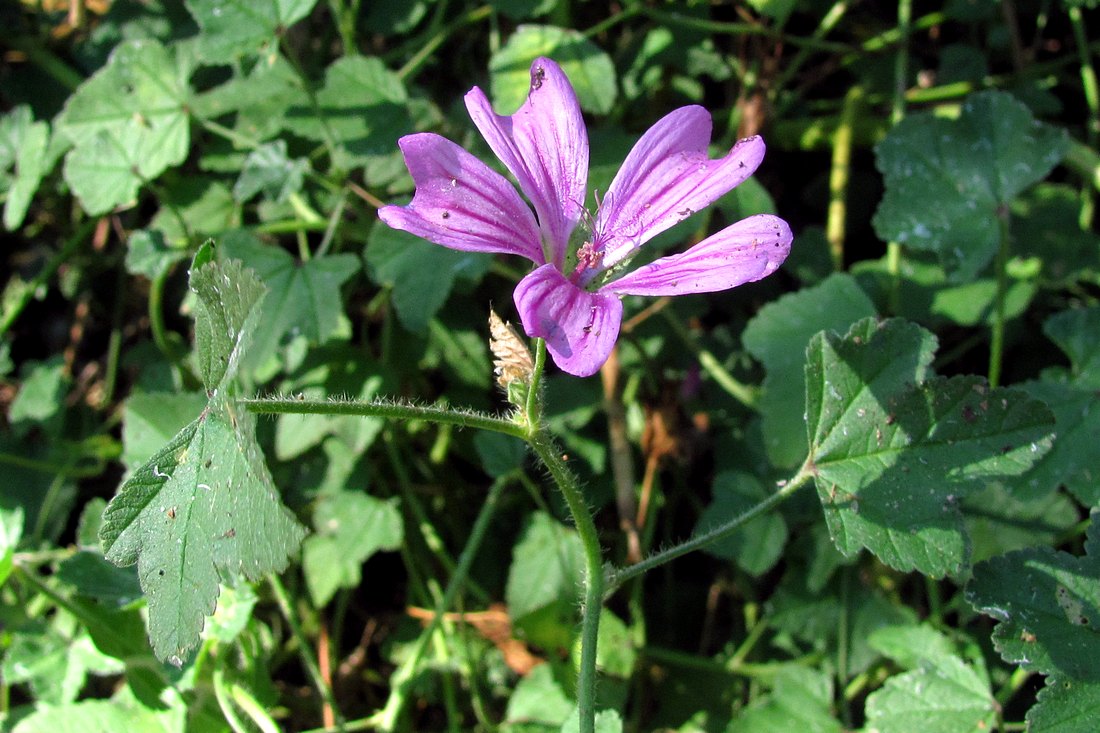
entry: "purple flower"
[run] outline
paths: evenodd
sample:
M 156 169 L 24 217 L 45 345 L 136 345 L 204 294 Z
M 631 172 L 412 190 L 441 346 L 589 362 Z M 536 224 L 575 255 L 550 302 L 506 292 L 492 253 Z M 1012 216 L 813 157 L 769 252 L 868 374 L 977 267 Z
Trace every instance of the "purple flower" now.
M 759 136 L 740 140 L 723 158 L 708 160 L 712 118 L 701 106 L 677 108 L 653 125 L 635 144 L 604 196 L 594 216 L 585 216 L 589 146 L 580 108 L 568 78 L 554 61 L 540 57 L 532 63 L 529 98 L 513 116 L 496 115 L 484 93 L 476 86 L 465 97 L 468 112 L 492 150 L 516 179 L 530 207 L 506 179 L 460 147 L 439 135 L 424 133 L 405 136 L 398 142 L 417 189 L 408 206 L 384 206 L 378 213 L 384 223 L 456 250 L 522 255 L 537 265 L 518 285 L 513 296 L 526 335 L 544 339 L 557 366 L 578 377 L 598 372 L 618 338 L 624 295 L 662 296 L 720 291 L 770 275 L 789 253 L 793 233 L 783 220 L 770 214 L 747 217 L 681 252 L 624 273 L 624 267 L 646 241 L 707 206 L 749 177 L 762 161 L 765 145 Z M 588 226 L 577 227 L 583 216 Z

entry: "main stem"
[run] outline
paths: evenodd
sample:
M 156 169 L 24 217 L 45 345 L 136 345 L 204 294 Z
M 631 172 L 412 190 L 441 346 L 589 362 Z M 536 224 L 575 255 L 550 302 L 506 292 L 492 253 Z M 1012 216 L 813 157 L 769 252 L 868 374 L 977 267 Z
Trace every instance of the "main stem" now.
M 527 439 L 532 449 L 543 463 L 562 492 L 574 521 L 575 527 L 582 544 L 585 559 L 584 600 L 582 611 L 581 657 L 577 683 L 577 697 L 580 733 L 595 733 L 595 717 L 596 652 L 604 584 L 601 549 L 593 518 L 572 472 L 568 469 L 548 434 L 535 426 Z

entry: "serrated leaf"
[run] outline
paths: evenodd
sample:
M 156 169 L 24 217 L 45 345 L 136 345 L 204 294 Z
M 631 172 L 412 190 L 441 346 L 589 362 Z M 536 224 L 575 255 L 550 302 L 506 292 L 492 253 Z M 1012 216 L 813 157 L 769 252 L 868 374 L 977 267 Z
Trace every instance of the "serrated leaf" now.
M 1100 441 L 1100 411 L 1097 407 L 1095 390 L 1044 379 L 1020 385 L 1027 393 L 1044 402 L 1055 415 L 1057 437 L 1051 450 L 1038 461 L 1031 471 L 1022 476 L 1016 485 L 1022 498 L 1041 497 L 1063 485 L 1086 507 L 1100 506 L 1100 452 L 1093 449 Z
M 212 262 L 191 271 L 190 286 L 197 296 L 195 304 L 195 346 L 200 375 L 208 393 L 215 393 L 236 376 L 242 356 L 259 325 L 262 303 L 267 290 L 255 273 L 235 259 L 219 264 Z
M 365 253 L 365 259 L 370 277 L 377 284 L 393 288 L 393 303 L 401 324 L 412 333 L 424 333 L 431 319 L 436 315 L 446 301 L 457 278 L 462 277 L 476 282 L 488 269 L 492 261 L 491 256 L 480 253 L 460 252 L 437 246 L 407 233 L 385 227 L 376 226 L 371 231 Z
M 782 515 L 772 512 L 753 519 L 737 530 L 705 547 L 707 553 L 735 562 L 740 568 L 751 575 L 758 577 L 772 568 L 781 556 L 788 537 L 787 525 Z M 767 498 L 767 492 L 758 479 L 747 473 L 727 471 L 716 476 L 712 487 L 713 495 L 712 501 L 702 513 L 696 525 L 695 534 L 701 534 L 736 517 Z
M 89 213 L 98 214 L 132 201 L 142 183 L 156 177 L 167 168 L 184 161 L 190 144 L 188 107 L 190 98 L 188 79 L 192 70 L 187 62 L 155 41 L 133 41 L 121 44 L 112 53 L 107 65 L 83 84 L 70 98 L 57 122 L 57 131 L 72 140 L 74 147 L 65 158 L 64 176 Z
M 47 154 L 50 131 L 48 123 L 34 120 L 30 107 L 22 105 L 0 118 L 0 173 L 14 168 L 4 207 L 4 226 L 12 231 L 21 225 L 32 198 L 47 170 Z
M 826 332 L 815 336 L 806 352 L 807 426 L 811 448 L 809 459 L 830 530 L 840 552 L 850 556 L 865 546 L 886 563 L 901 570 L 917 569 L 933 577 L 960 571 L 967 559 L 967 540 L 958 507 L 959 500 L 986 480 L 1023 473 L 1050 447 L 1053 419 L 1046 407 L 1017 390 L 990 390 L 979 377 L 926 378 L 934 344 L 933 335 L 912 324 L 896 320 L 877 323 L 869 319 L 857 323 L 845 338 Z
M 882 733 L 909 733 L 916 730 L 929 733 L 955 733 L 962 730 L 990 730 L 994 727 L 998 705 L 990 692 L 988 682 L 958 657 L 950 656 L 932 661 L 918 670 L 889 678 L 883 687 L 868 696 L 865 710 L 869 729 Z
M 139 581 L 148 599 L 150 637 L 157 657 L 177 663 L 198 641 L 205 617 L 214 611 L 221 580 L 258 579 L 265 573 L 284 569 L 305 531 L 280 502 L 255 435 L 256 416 L 236 408 L 227 393 L 257 321 L 264 285 L 237 261 L 225 263 L 209 262 L 191 270 L 191 285 L 197 297 L 194 305 L 197 361 L 210 400 L 202 412 L 127 480 L 105 510 L 100 535 L 106 558 L 117 565 L 137 564 Z
M 1021 550 L 977 564 L 966 587 L 966 599 L 977 610 L 998 620 L 993 635 L 994 644 L 1003 658 L 1026 669 L 1092 684 L 1100 681 L 1100 611 L 1100 557 L 1092 553 L 1097 548 L 1087 546 L 1089 554 L 1079 557 L 1047 548 Z M 1100 531 L 1100 510 L 1094 510 L 1089 534 L 1092 542 Z
M 403 82 L 377 57 L 349 56 L 337 60 L 326 69 L 324 86 L 316 94 L 316 107 L 306 103 L 287 108 L 284 125 L 286 129 L 310 139 L 331 144 L 336 148 L 339 158 L 333 162 L 343 169 L 365 165 L 373 156 L 390 154 L 394 151 L 398 137 L 410 130 L 413 126 L 408 109 L 408 97 Z
M 1028 711 L 1026 717 L 1029 733 L 1094 733 L 1097 721 L 1100 717 L 1100 682 L 1085 682 L 1059 677 L 1051 677 L 1044 688 L 1039 692 L 1036 704 Z
M 1038 498 L 1029 498 L 1026 486 L 1031 483 L 1031 477 L 1051 455 L 1053 448 L 1027 474 L 1011 480 L 1011 488 L 998 482 L 988 484 L 986 488 L 967 497 L 961 504 L 972 545 L 972 563 L 1014 550 L 1040 545 L 1052 545 L 1068 534 L 1079 520 L 1078 509 L 1074 501 L 1062 492 L 1048 491 Z M 1054 447 L 1062 441 L 1060 429 Z
M 327 604 L 338 589 L 357 587 L 361 582 L 361 565 L 380 550 L 395 550 L 401 545 L 404 536 L 401 514 L 394 500 L 383 500 L 358 492 L 342 492 L 335 495 L 320 498 L 314 516 L 314 534 L 303 543 L 303 567 L 308 588 L 315 607 L 320 608 Z
M 536 57 L 547 56 L 559 63 L 573 86 L 582 109 L 598 114 L 609 114 L 617 96 L 616 73 L 610 57 L 578 31 L 551 26 L 537 25 L 520 25 L 502 48 L 490 58 L 491 92 L 495 107 L 500 113 L 510 114 L 520 107 L 527 96 L 531 84 L 530 65 Z
M 832 276 L 817 286 L 787 295 L 763 307 L 746 327 L 742 339 L 746 349 L 764 365 L 766 372 L 760 404 L 766 449 L 771 462 L 778 467 L 796 467 L 806 456 L 804 367 L 806 358 L 806 346 L 812 336 L 822 330 L 845 331 L 858 320 L 875 314 L 873 304 L 850 276 L 841 274 Z
M 239 202 L 246 202 L 258 193 L 263 193 L 265 199 L 280 204 L 287 199 L 289 195 L 301 189 L 304 175 L 309 166 L 307 158 L 288 159 L 286 140 L 278 140 L 260 146 L 249 153 L 233 190 L 234 197 Z
M 220 579 L 242 576 L 255 581 L 266 573 L 282 571 L 304 535 L 304 530 L 281 504 L 255 438 L 255 418 L 251 413 L 235 411 L 228 401 L 220 400 L 211 404 L 206 411 L 129 479 L 108 506 L 100 534 L 107 559 L 118 565 L 138 564 L 139 581 L 148 599 L 150 635 L 157 657 L 178 663 L 198 641 L 205 616 L 214 612 Z
M 251 235 L 242 232 L 222 239 L 223 256 L 237 258 L 260 275 L 268 290 L 254 334 L 253 354 L 248 360 L 252 365 L 275 351 L 283 338 L 289 334 L 303 336 L 313 343 L 323 343 L 335 335 L 340 327 L 344 309 L 340 287 L 359 271 L 360 261 L 352 254 L 340 254 L 316 257 L 301 263 L 280 247 L 264 244 Z
M 1044 178 L 1063 156 L 1069 143 L 1064 131 L 1037 122 L 1025 106 L 1006 93 L 993 90 L 969 96 L 957 120 L 948 120 L 928 114 L 911 115 L 895 126 L 876 149 L 876 164 L 885 177 L 886 192 L 872 222 L 883 240 L 893 240 L 913 248 L 935 252 L 953 278 L 962 282 L 977 275 L 991 260 L 1001 238 L 998 216 L 1028 186 Z
M 273 50 L 279 38 L 296 22 L 309 14 L 317 0 L 270 0 L 260 3 L 249 0 L 186 0 L 185 5 L 201 28 L 200 53 L 208 63 L 229 61 L 240 56 Z

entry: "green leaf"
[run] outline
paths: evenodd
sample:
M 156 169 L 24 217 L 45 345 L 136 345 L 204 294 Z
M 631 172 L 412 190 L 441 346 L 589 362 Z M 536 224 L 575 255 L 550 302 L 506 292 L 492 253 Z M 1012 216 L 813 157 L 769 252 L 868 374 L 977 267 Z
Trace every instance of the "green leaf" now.
M 101 733 L 105 731 L 128 731 L 132 733 L 165 733 L 165 725 L 152 710 L 141 706 L 125 707 L 109 700 L 87 700 L 54 707 L 42 707 L 19 722 L 14 728 L 12 733 L 55 733 L 60 730 L 69 733 Z
M 4 208 L 4 226 L 9 230 L 14 230 L 22 224 L 31 200 L 47 170 L 47 166 L 52 167 L 53 163 L 47 163 L 47 156 L 50 128 L 46 122 L 35 122 L 30 107 L 22 105 L 0 118 L 0 173 L 14 167 L 14 174 L 7 191 L 7 198 Z
M 831 712 L 832 686 L 830 677 L 826 673 L 792 664 L 779 665 L 773 681 L 771 694 L 763 697 L 741 711 L 726 729 L 726 733 L 784 733 L 795 730 L 805 733 L 840 733 L 842 727 Z
M 408 233 L 376 225 L 371 231 L 365 253 L 365 259 L 370 277 L 376 284 L 392 288 L 393 304 L 402 325 L 413 333 L 425 333 L 430 321 L 440 310 L 450 294 L 456 279 L 461 277 L 475 282 L 481 278 L 491 265 L 492 257 L 481 253 L 458 252 L 425 241 Z
M 554 678 L 552 665 L 544 664 L 536 667 L 525 677 L 519 680 L 509 699 L 502 728 L 508 733 L 531 732 L 547 733 L 558 731 L 563 723 L 574 709 L 574 704 L 563 691 L 560 685 Z
M 1057 437 L 1051 450 L 1039 460 L 1033 468 L 1015 483 L 1021 498 L 1038 498 L 1064 485 L 1085 507 L 1100 505 L 1100 452 L 1092 449 L 1100 440 L 1100 412 L 1095 407 L 1096 389 L 1084 388 L 1051 380 L 1045 375 L 1043 380 L 1020 385 L 1028 394 L 1043 401 L 1054 413 Z
M 334 164 L 344 169 L 365 165 L 374 156 L 391 154 L 395 150 L 398 137 L 414 128 L 408 110 L 408 96 L 402 80 L 377 57 L 347 56 L 336 61 L 326 70 L 324 87 L 316 94 L 316 108 L 304 102 L 291 107 L 286 112 L 285 129 L 315 141 L 333 144 L 338 154 Z
M 247 139 L 261 142 L 274 136 L 282 130 L 285 123 L 287 110 L 293 106 L 301 107 L 309 104 L 301 79 L 288 61 L 280 55 L 259 62 L 245 74 L 238 74 L 224 84 L 195 96 L 194 109 L 197 116 L 209 119 L 222 117 L 230 113 L 236 113 L 233 130 Z
M 274 53 L 276 43 L 294 23 L 309 14 L 317 0 L 270 0 L 259 3 L 248 0 L 185 0 L 185 4 L 201 29 L 200 52 L 204 60 L 211 63 L 230 61 L 241 56 L 265 52 Z
M 1031 478 L 1041 467 L 1062 441 L 1062 435 L 1059 427 L 1055 447 L 1038 461 L 1032 470 L 1020 477 L 1011 479 L 1011 487 L 997 483 L 991 483 L 982 490 L 967 497 L 961 504 L 972 546 L 972 563 L 1011 551 L 1038 545 L 1054 545 L 1064 536 L 1068 536 L 1079 520 L 1077 505 L 1062 492 L 1047 491 L 1037 498 L 1029 498 Z
M 315 607 L 320 608 L 327 604 L 338 589 L 358 587 L 361 582 L 360 565 L 380 550 L 392 551 L 399 548 L 403 540 L 403 522 L 395 500 L 381 500 L 363 493 L 348 491 L 320 498 L 313 519 L 315 533 L 304 541 L 302 562 L 308 588 Z
M 962 730 L 991 730 L 995 725 L 999 706 L 991 694 L 988 681 L 957 656 L 949 656 L 928 661 L 920 669 L 888 679 L 884 686 L 868 697 L 865 710 L 868 728 L 883 733 L 909 733 L 916 730 L 929 733 L 955 733 Z
M 214 612 L 221 578 L 258 580 L 264 573 L 283 570 L 305 532 L 280 501 L 255 436 L 256 416 L 236 408 L 227 393 L 257 320 L 264 289 L 262 283 L 238 262 L 209 263 L 191 271 L 191 285 L 197 296 L 194 307 L 197 360 L 210 400 L 203 412 L 129 478 L 105 510 L 100 536 L 107 559 L 118 565 L 138 564 L 139 582 L 148 599 L 150 636 L 156 656 L 181 665 L 183 657 L 198 641 L 204 617 Z
M 1044 178 L 1062 158 L 1069 144 L 1065 132 L 1035 121 L 1027 107 L 1002 91 L 976 93 L 967 99 L 957 120 L 948 120 L 928 114 L 911 115 L 895 126 L 876 149 L 876 164 L 885 177 L 886 192 L 872 223 L 882 240 L 897 241 L 909 247 L 935 252 L 954 280 L 963 282 L 977 275 L 992 259 L 1001 237 L 998 216 L 1026 188 Z
M 1100 717 L 1100 682 L 1086 682 L 1060 677 L 1052 677 L 1046 686 L 1039 692 L 1036 704 L 1028 711 L 1026 717 L 1029 733 L 1094 733 L 1097 721 Z
M 1014 249 L 1022 254 L 1040 258 L 1043 279 L 1060 286 L 1068 286 L 1100 270 L 1100 236 L 1090 229 L 1083 229 L 1071 223 L 1077 222 L 1081 204 L 1079 190 L 1069 185 L 1044 183 L 1036 186 L 1015 201 L 1012 206 L 1012 230 Z M 1052 222 L 1059 222 L 1059 226 L 1051 226 Z
M 182 249 L 170 247 L 167 243 L 163 233 L 157 230 L 140 230 L 130 234 L 126 241 L 127 249 L 125 263 L 127 272 L 131 274 L 141 274 L 153 281 L 173 266 L 187 257 L 187 253 Z
M 319 444 L 329 435 L 337 436 L 346 452 L 354 456 L 360 456 L 374 440 L 385 424 L 380 418 L 309 414 L 283 414 L 278 417 L 275 438 L 275 454 L 281 460 L 290 460 Z M 374 399 L 382 388 L 384 380 L 376 371 L 377 367 L 362 358 L 345 364 L 327 363 L 311 368 L 284 385 L 284 391 L 314 399 L 322 399 L 331 395 L 351 395 L 362 401 Z M 326 350 L 325 354 L 335 357 L 339 354 Z
M 80 551 L 60 563 L 57 569 L 56 575 L 59 581 L 73 588 L 75 593 L 94 600 L 106 608 L 119 610 L 141 598 L 141 589 L 137 577 L 132 568 L 120 568 L 105 561 L 102 555 L 97 552 L 87 551 Z
M 1089 389 L 1100 389 L 1100 345 L 1094 335 L 1100 331 L 1100 307 L 1084 308 L 1064 311 L 1049 318 L 1043 325 L 1043 332 L 1064 351 L 1071 361 L 1072 382 L 1077 386 Z
M 772 568 L 782 555 L 788 536 L 787 524 L 780 514 L 773 512 L 753 519 L 734 532 L 706 546 L 705 551 L 715 556 L 730 560 L 751 575 L 758 577 Z M 713 497 L 711 504 L 703 511 L 696 525 L 695 534 L 701 534 L 740 515 L 766 498 L 768 493 L 758 479 L 751 474 L 727 471 L 716 476 L 712 487 Z
M 310 166 L 306 158 L 288 159 L 286 140 L 278 140 L 271 143 L 264 144 L 249 153 L 233 190 L 234 197 L 239 202 L 244 202 L 261 192 L 267 200 L 277 203 L 281 203 L 301 189 L 304 175 Z
M 274 353 L 286 335 L 302 335 L 312 343 L 323 343 L 338 333 L 345 314 L 340 288 L 349 279 L 357 273 L 360 265 L 358 258 L 350 254 L 340 254 L 316 257 L 301 263 L 280 247 L 264 244 L 250 234 L 240 232 L 222 241 L 222 256 L 241 259 L 244 264 L 257 272 L 269 289 L 255 331 L 253 353 L 249 360 L 250 365 L 260 363 L 262 358 Z
M 245 269 L 240 261 L 230 260 L 219 265 L 212 262 L 192 269 L 190 280 L 192 290 L 198 296 L 194 305 L 196 354 L 200 375 L 208 393 L 216 393 L 236 376 L 242 358 L 260 322 L 262 302 L 267 291 L 263 283 L 251 270 Z
M 496 479 L 516 470 L 522 466 L 527 454 L 526 444 L 520 439 L 499 433 L 484 431 L 479 431 L 473 438 L 474 445 L 485 471 Z
M 934 344 L 934 336 L 915 325 L 897 319 L 880 323 L 867 319 L 856 324 L 844 338 L 825 332 L 814 337 L 806 353 L 807 426 L 811 449 L 808 464 L 812 467 L 829 528 L 840 552 L 850 556 L 865 546 L 888 565 L 903 570 L 917 569 L 933 577 L 961 571 L 969 549 L 957 502 L 987 480 L 1024 473 L 1050 446 L 1052 417 L 1044 405 L 1015 390 L 991 389 L 977 377 L 938 378 L 928 375 Z
M 521 538 L 514 547 L 513 561 L 509 571 L 505 595 L 511 617 L 518 622 L 523 616 L 553 605 L 562 605 L 571 613 L 578 594 L 578 580 L 581 576 L 583 566 L 583 553 L 580 541 L 575 532 L 543 512 L 535 512 Z
M 188 107 L 190 99 L 189 77 L 192 70 L 187 62 L 155 41 L 134 41 L 121 44 L 113 52 L 106 66 L 83 84 L 68 101 L 57 122 L 57 130 L 75 144 L 65 158 L 64 177 L 90 214 L 100 214 L 132 201 L 143 183 L 153 179 L 170 166 L 177 165 L 186 158 L 190 144 Z
M 200 393 L 135 393 L 125 403 L 122 433 L 123 446 L 122 461 L 128 470 L 134 470 L 143 464 L 184 427 L 188 425 L 207 403 L 205 396 Z
M 9 407 L 8 418 L 14 427 L 23 428 L 33 425 L 37 426 L 58 414 L 62 407 L 62 402 L 67 382 L 65 365 L 59 356 L 45 362 L 29 362 L 24 365 L 25 376 L 18 392 Z
M 823 329 L 843 331 L 858 320 L 875 314 L 874 306 L 850 276 L 841 274 L 832 276 L 817 286 L 789 294 L 763 307 L 746 327 L 742 339 L 746 349 L 765 366 L 766 372 L 760 404 L 766 449 L 771 462 L 778 467 L 796 467 L 806 456 L 804 367 L 806 358 L 806 346 L 812 336 Z
M 1079 557 L 1047 548 L 1021 550 L 977 564 L 966 587 L 966 598 L 975 609 L 998 620 L 993 635 L 994 644 L 1003 658 L 1028 670 L 1095 685 L 1100 679 L 1100 668 L 1095 661 L 1100 658 L 1100 555 L 1096 539 L 1100 532 L 1100 510 L 1093 510 L 1085 556 Z
M 583 110 L 599 114 L 608 114 L 613 107 L 617 94 L 616 75 L 614 65 L 610 57 L 578 31 L 543 25 L 520 25 L 502 48 L 490 58 L 491 92 L 495 107 L 500 113 L 510 114 L 520 107 L 526 98 L 531 84 L 530 65 L 536 57 L 543 56 L 553 58 L 568 76 Z

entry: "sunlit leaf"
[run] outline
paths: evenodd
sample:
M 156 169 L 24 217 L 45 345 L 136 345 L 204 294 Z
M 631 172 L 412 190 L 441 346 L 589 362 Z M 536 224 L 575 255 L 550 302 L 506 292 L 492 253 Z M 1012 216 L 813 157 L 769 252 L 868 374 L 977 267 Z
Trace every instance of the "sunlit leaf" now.
M 142 184 L 155 178 L 167 168 L 185 160 L 190 142 L 188 105 L 191 94 L 188 79 L 192 69 L 182 56 L 154 41 L 134 41 L 119 45 L 111 55 L 107 65 L 82 85 L 68 101 L 57 123 L 57 131 L 74 142 L 74 147 L 65 157 L 64 176 L 89 213 L 98 214 L 133 200 Z
M 263 52 L 272 52 L 276 43 L 294 23 L 309 14 L 317 0 L 271 0 L 259 3 L 248 0 L 186 0 L 185 4 L 201 28 L 200 47 L 203 58 L 209 62 L 229 61 L 240 56 Z
M 4 174 L 9 168 L 13 169 L 3 213 L 4 227 L 13 231 L 22 223 L 32 198 L 49 166 L 47 154 L 50 129 L 46 122 L 34 121 L 31 109 L 26 106 L 20 106 L 0 118 L 0 175 Z
M 846 275 L 834 275 L 817 286 L 784 296 L 762 307 L 745 329 L 742 339 L 746 349 L 765 366 L 766 373 L 760 405 L 763 421 L 765 445 L 770 460 L 779 467 L 794 467 L 806 457 L 804 366 L 806 358 L 806 347 L 812 336 L 823 329 L 845 331 L 858 320 L 875 314 L 874 306 L 852 278 Z
M 933 335 L 912 324 L 897 320 L 878 323 L 869 319 L 856 324 L 844 338 L 824 332 L 814 337 L 806 353 L 807 425 L 811 449 L 809 461 L 830 529 L 838 548 L 848 556 L 865 547 L 892 567 L 939 576 L 960 571 L 967 560 L 968 544 L 957 503 L 989 479 L 1019 475 L 1050 447 L 1053 418 L 1042 404 L 1017 391 L 990 388 L 977 377 L 932 378 L 928 368 L 934 346 Z
M 191 283 L 196 295 L 196 347 L 199 370 L 211 399 L 201 414 L 131 476 L 108 506 L 100 532 L 106 558 L 119 565 L 138 564 L 139 582 L 148 599 L 150 636 L 156 656 L 180 664 L 185 654 L 197 643 L 206 616 L 214 611 L 222 578 L 259 579 L 264 573 L 283 570 L 304 535 L 304 530 L 280 502 L 255 436 L 255 416 L 238 409 L 227 394 L 256 322 L 264 290 L 257 277 L 234 261 L 221 266 L 214 261 L 192 271 Z

